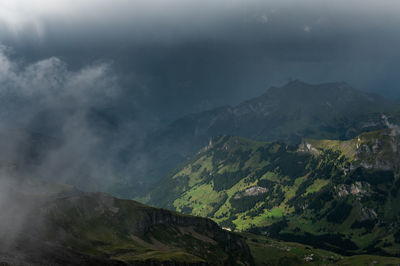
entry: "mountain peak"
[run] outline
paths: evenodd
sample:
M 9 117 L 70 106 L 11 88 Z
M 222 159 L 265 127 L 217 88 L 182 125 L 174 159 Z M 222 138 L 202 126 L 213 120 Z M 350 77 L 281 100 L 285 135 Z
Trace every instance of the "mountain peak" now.
M 276 114 L 283 115 L 289 117 L 301 115 L 303 116 L 336 116 L 336 114 L 363 113 L 369 113 L 383 110 L 390 105 L 387 100 L 382 97 L 357 90 L 345 82 L 336 82 L 317 84 L 311 84 L 298 80 L 294 80 L 280 87 L 272 87 L 267 92 L 260 96 L 249 100 L 242 103 L 236 107 L 235 114 L 240 115 L 253 115 L 270 116 Z
M 296 80 L 292 80 L 287 83 L 286 86 L 299 86 L 299 85 L 303 86 L 304 85 L 309 85 L 307 86 L 311 85 L 301 80 L 297 79 Z

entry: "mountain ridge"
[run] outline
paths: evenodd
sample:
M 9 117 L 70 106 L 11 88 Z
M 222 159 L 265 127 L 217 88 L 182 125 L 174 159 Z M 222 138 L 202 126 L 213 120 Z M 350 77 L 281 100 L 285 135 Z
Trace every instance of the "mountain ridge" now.
M 298 146 L 291 146 L 280 142 L 264 143 L 233 136 L 224 135 L 217 137 L 190 160 L 160 181 L 150 194 L 148 203 L 188 213 L 211 218 L 222 226 L 239 231 L 248 231 L 269 235 L 289 241 L 303 242 L 346 254 L 354 254 L 366 252 L 384 254 L 400 255 L 396 250 L 399 246 L 400 222 L 397 218 L 400 213 L 398 208 L 400 183 L 399 178 L 399 135 L 391 128 L 362 134 L 350 140 L 318 140 L 306 139 Z M 166 195 L 163 191 L 171 191 Z
M 262 95 L 246 101 L 235 106 L 225 106 L 195 114 L 188 115 L 149 135 L 142 151 L 143 157 L 152 162 L 152 167 L 137 175 L 140 176 L 146 174 L 146 181 L 149 185 L 168 173 L 177 165 L 196 152 L 208 142 L 211 137 L 222 134 L 234 135 L 262 141 L 283 141 L 287 143 L 296 144 L 300 143 L 303 138 L 328 139 L 350 139 L 362 132 L 386 128 L 385 124 L 381 117 L 384 112 L 390 121 L 399 121 L 399 113 L 392 111 L 399 109 L 395 104 L 381 96 L 367 93 L 357 90 L 345 83 L 326 83 L 313 85 L 298 81 L 293 81 L 281 87 L 274 87 L 268 90 Z
M 13 190 L 8 193 L 9 210 L 3 210 L 3 218 L 0 224 L 0 263 L 7 263 L 13 265 L 192 265 L 253 265 L 253 259 L 245 240 L 240 236 L 222 229 L 214 222 L 208 219 L 180 214 L 170 211 L 148 206 L 135 201 L 118 199 L 105 193 L 86 193 L 69 186 L 49 184 L 45 186 L 28 182 L 19 190 Z

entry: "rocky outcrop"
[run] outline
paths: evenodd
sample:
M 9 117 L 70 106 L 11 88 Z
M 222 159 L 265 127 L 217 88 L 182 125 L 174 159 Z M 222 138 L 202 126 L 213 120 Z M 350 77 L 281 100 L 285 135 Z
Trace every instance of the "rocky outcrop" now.
M 316 154 L 316 155 L 320 153 L 313 145 L 309 143 L 305 140 L 303 139 L 301 143 L 299 144 L 298 151 L 300 152 Z
M 267 193 L 268 189 L 263 187 L 258 186 L 254 186 L 245 190 L 240 193 L 236 194 L 234 197 L 234 199 L 239 199 L 243 197 L 255 196 L 260 195 L 266 193 Z
M 340 197 L 345 197 L 349 195 L 352 195 L 358 197 L 362 197 L 368 194 L 368 192 L 370 189 L 370 185 L 366 183 L 363 183 L 358 181 L 350 185 L 344 184 L 340 185 L 336 187 L 337 195 Z
M 370 208 L 364 207 L 362 207 L 361 210 L 361 221 L 372 220 L 376 219 L 378 216 L 375 210 Z

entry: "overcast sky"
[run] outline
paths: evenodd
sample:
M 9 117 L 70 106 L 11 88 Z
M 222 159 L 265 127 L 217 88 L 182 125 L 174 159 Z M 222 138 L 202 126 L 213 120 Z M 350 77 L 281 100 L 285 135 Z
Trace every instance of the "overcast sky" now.
M 185 113 L 199 111 L 219 105 L 234 104 L 262 93 L 273 85 L 281 85 L 289 79 L 295 78 L 310 82 L 346 81 L 357 88 L 381 93 L 391 97 L 400 97 L 398 80 L 400 65 L 400 2 L 395 0 L 340 0 L 336 1 L 320 0 L 275 0 L 271 1 L 251 0 L 61 0 L 55 1 L 39 0 L 1 0 L 0 5 L 0 41 L 13 51 L 7 54 L 11 59 L 29 64 L 55 56 L 63 61 L 72 71 L 92 64 L 105 63 L 110 66 L 121 84 L 124 104 L 129 106 L 131 100 L 135 102 L 135 107 L 147 114 L 172 119 Z

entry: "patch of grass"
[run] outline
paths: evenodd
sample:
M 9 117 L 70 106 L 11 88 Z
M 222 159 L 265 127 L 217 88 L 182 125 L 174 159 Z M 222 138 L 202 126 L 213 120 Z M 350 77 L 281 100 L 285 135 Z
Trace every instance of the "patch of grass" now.
M 306 195 L 320 191 L 322 188 L 330 183 L 330 180 L 326 179 L 316 179 L 312 185 L 308 187 L 307 187 L 305 195 Z

